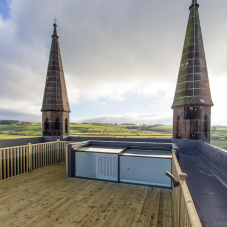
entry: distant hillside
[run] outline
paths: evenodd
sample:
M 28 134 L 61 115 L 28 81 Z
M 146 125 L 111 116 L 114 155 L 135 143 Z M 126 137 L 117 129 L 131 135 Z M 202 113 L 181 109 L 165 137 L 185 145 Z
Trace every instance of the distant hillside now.
M 124 137 L 147 138 L 172 138 L 172 126 L 167 126 L 159 124 L 153 125 L 136 125 L 131 123 L 123 124 L 118 125 L 118 124 L 91 123 L 86 123 L 80 124 L 76 123 L 72 123 L 70 126 L 70 136 L 84 136 L 117 137 Z M 42 127 L 41 123 L 36 123 L 26 122 L 15 120 L 0 120 L 0 139 L 20 138 L 25 137 L 33 137 L 42 136 Z M 221 147 L 225 147 L 227 144 L 227 126 L 211 126 L 211 144 Z
M 12 124 L 17 125 L 29 125 L 32 123 L 28 122 L 21 121 L 15 120 L 0 120 L 0 124 L 3 125 L 14 125 Z

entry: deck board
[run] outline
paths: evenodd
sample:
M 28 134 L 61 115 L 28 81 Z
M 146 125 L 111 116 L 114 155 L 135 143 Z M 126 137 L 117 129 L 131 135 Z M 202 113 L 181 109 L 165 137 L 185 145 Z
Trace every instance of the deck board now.
M 28 173 L 1 181 L 0 184 L 0 226 L 49 226 L 54 226 L 103 227 L 111 227 L 142 226 L 146 227 L 151 226 L 159 226 L 174 227 L 172 196 L 168 189 L 155 188 L 137 185 L 123 184 L 100 181 L 71 178 L 65 178 L 65 164 L 58 164 L 39 169 L 34 171 L 30 174 Z

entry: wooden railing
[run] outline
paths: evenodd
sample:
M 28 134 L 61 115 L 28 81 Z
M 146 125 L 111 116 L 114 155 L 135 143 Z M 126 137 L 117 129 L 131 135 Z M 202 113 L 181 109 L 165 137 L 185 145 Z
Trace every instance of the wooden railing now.
M 172 173 L 175 179 L 180 182 L 180 183 L 179 187 L 174 187 L 173 190 L 173 201 L 175 218 L 176 226 L 179 227 L 202 227 L 200 220 L 195 207 L 190 193 L 186 182 L 187 174 L 183 173 L 182 172 L 177 159 L 176 155 L 176 151 L 172 150 Z
M 31 172 L 31 171 L 42 167 L 60 162 L 65 162 L 66 146 L 69 142 L 59 141 L 43 143 L 35 144 L 29 144 L 21 146 L 9 147 L 4 148 L 0 148 L 0 180 L 15 176 L 27 172 Z

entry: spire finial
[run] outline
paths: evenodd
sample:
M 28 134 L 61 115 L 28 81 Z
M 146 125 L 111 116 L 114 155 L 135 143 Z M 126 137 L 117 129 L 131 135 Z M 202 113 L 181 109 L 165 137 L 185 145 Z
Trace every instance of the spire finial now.
M 57 26 L 56 22 L 57 22 L 56 16 L 55 15 L 54 22 L 54 27 L 56 25 Z
M 57 21 L 55 16 L 54 21 L 54 25 L 53 23 L 54 29 L 53 33 L 52 38 L 55 37 L 59 38 L 57 34 L 57 28 L 56 30 L 57 24 L 56 23 Z
M 196 7 L 194 6 L 199 7 L 199 5 L 197 1 L 198 0 L 192 0 L 192 3 L 190 7 L 189 6 L 189 11 L 192 7 Z

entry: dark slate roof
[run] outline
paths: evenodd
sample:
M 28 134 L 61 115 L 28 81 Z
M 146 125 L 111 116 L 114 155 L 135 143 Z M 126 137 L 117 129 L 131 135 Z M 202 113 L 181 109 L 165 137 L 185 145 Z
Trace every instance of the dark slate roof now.
M 46 82 L 43 101 L 42 107 L 41 111 L 63 111 L 70 112 L 70 110 L 67 93 L 62 62 L 60 51 L 59 42 L 58 43 L 57 27 L 56 23 L 53 24 L 54 28 L 54 29 L 52 37 L 52 41 L 49 59 Z
M 180 166 L 183 172 L 187 174 L 187 184 L 196 208 L 203 227 L 222 227 L 227 226 L 227 217 L 226 213 L 227 207 L 227 188 L 221 182 L 210 170 L 207 165 L 201 157 L 202 156 L 198 156 L 186 154 L 180 154 Z M 211 163 L 211 160 L 208 161 Z M 197 152 L 200 153 L 200 151 Z
M 189 8 L 190 12 L 186 34 L 181 61 L 178 78 L 175 94 L 174 101 L 172 107 L 173 108 L 185 106 L 192 106 L 196 105 L 209 106 L 213 106 L 213 103 L 211 97 L 207 68 L 203 43 L 201 28 L 200 26 L 199 11 L 198 12 L 199 5 L 196 0 L 193 0 L 191 5 Z

